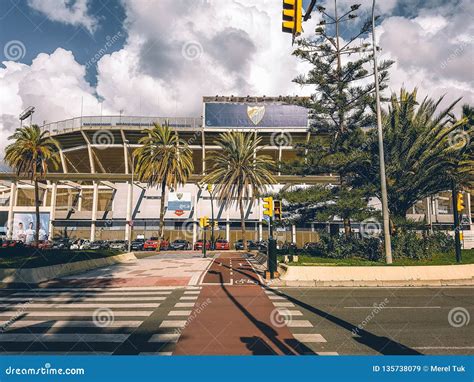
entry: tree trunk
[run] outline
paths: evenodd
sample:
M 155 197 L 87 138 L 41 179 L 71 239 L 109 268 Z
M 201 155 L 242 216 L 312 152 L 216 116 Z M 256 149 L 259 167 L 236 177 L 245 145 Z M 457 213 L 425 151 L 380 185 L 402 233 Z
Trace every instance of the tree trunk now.
M 36 220 L 35 235 L 34 237 L 35 245 L 38 245 L 39 240 L 40 220 L 39 199 L 39 188 L 38 181 L 35 177 L 34 183 L 35 203 L 35 210 Z
M 157 250 L 161 250 L 161 242 L 164 238 L 164 226 L 165 206 L 165 202 L 166 184 L 167 183 L 163 182 L 161 188 L 161 192 L 160 211 L 159 232 L 159 241 Z
M 242 199 L 241 201 L 240 199 L 239 204 L 241 219 L 241 229 L 243 244 L 243 249 L 246 250 L 247 250 L 246 234 L 245 219 L 245 213 L 243 203 Z
M 343 220 L 344 230 L 345 236 L 348 237 L 351 235 L 351 226 L 350 219 L 348 218 L 344 218 Z

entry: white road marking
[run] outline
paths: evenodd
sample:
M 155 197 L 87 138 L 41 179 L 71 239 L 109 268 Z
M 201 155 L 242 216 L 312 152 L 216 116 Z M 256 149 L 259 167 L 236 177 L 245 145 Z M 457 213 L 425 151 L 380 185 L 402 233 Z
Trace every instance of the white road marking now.
M 160 325 L 160 327 L 165 328 L 182 328 L 186 325 L 187 321 L 185 320 L 164 320 Z
M 30 304 L 40 302 L 64 302 L 70 301 L 73 303 L 81 302 L 81 300 L 90 302 L 97 301 L 95 302 L 104 301 L 106 302 L 111 301 L 131 301 L 136 303 L 140 302 L 155 301 L 164 301 L 168 297 L 136 297 L 132 296 L 128 297 L 88 297 L 84 296 L 66 297 L 47 297 L 41 296 L 40 298 L 34 297 L 29 298 L 23 297 L 12 297 L 1 299 L 4 301 L 21 301 L 24 303 Z
M 177 308 L 187 308 L 192 307 L 190 308 L 194 307 L 195 303 L 176 303 L 174 307 Z
M 54 317 L 58 316 L 65 317 L 85 317 L 89 318 L 93 316 L 93 311 L 87 312 L 83 310 L 67 311 L 51 311 L 51 309 L 44 309 L 40 311 L 29 311 L 24 313 L 28 318 L 37 316 L 38 317 Z M 142 317 L 143 316 L 147 317 L 154 311 L 139 311 L 114 311 L 114 319 L 122 316 Z M 6 317 L 13 318 L 19 315 L 15 312 L 0 312 L 0 317 Z
M 5 330 L 9 330 L 11 328 L 23 328 L 31 326 L 38 327 L 64 328 L 65 327 L 90 328 L 98 327 L 94 321 L 82 320 L 78 321 L 58 320 L 59 321 L 51 320 L 18 320 L 20 321 L 15 321 L 9 325 Z M 108 322 L 107 327 L 132 328 L 137 328 L 143 321 L 121 321 L 115 320 Z
M 190 310 L 173 310 L 168 313 L 168 316 L 186 316 L 190 315 L 192 311 Z
M 439 309 L 442 307 L 440 306 L 384 306 L 383 309 Z M 352 307 L 343 307 L 346 309 L 374 309 L 374 306 L 354 306 Z
M 286 298 L 282 296 L 272 295 L 270 295 L 268 296 L 270 300 L 286 300 Z
M 0 336 L 0 342 L 77 342 L 81 341 L 86 342 L 116 342 L 120 343 L 125 341 L 129 336 L 129 334 L 77 334 L 73 333 L 69 334 L 50 334 L 16 333 L 12 334 L 6 333 L 2 333 Z
M 329 356 L 338 355 L 340 354 L 337 352 L 316 352 L 317 355 L 325 356 Z
M 200 292 L 200 290 L 194 290 L 192 291 L 186 291 L 185 290 L 184 295 L 196 295 L 197 293 L 197 296 Z
M 276 307 L 294 307 L 295 305 L 293 303 L 289 302 L 273 302 L 273 305 Z
M 277 309 L 280 314 L 284 316 L 288 316 L 288 315 L 292 317 L 295 316 L 303 316 L 303 314 L 301 311 L 297 310 L 289 310 L 284 308 L 282 309 Z
M 327 342 L 325 338 L 320 334 L 293 334 L 294 338 L 300 342 L 305 343 L 322 343 Z
M 150 338 L 148 342 L 170 343 L 176 343 L 181 335 L 177 333 L 171 333 L 169 334 L 155 334 Z
M 154 308 L 161 306 L 159 303 L 143 303 L 129 302 L 125 304 L 119 303 L 114 304 L 109 302 L 105 303 L 89 303 L 84 303 L 58 304 L 31 303 L 27 304 L 28 308 L 34 309 L 37 308 L 62 309 L 71 308 L 111 308 Z M 16 309 L 25 307 L 24 305 L 14 304 L 0 304 L 0 308 L 11 308 Z
M 187 301 L 193 300 L 197 300 L 198 298 L 198 296 L 182 296 L 181 298 L 180 296 L 180 301 L 182 301 L 189 300 Z
M 310 321 L 306 320 L 296 320 L 288 319 L 286 323 L 288 327 L 313 327 L 313 325 Z

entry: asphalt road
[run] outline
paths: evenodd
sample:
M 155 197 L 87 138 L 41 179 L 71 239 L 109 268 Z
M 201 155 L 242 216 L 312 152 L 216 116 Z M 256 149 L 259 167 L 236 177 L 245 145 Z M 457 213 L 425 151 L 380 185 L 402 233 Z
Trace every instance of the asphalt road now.
M 474 332 L 473 328 L 474 302 L 474 288 L 448 288 L 286 288 L 278 289 L 279 294 L 295 307 L 287 307 L 290 312 L 299 311 L 301 315 L 288 315 L 287 320 L 308 320 L 312 325 L 311 332 L 322 334 L 326 342 L 306 344 L 315 352 L 323 352 L 343 354 L 474 354 Z M 308 328 L 292 327 L 293 334 L 308 333 Z

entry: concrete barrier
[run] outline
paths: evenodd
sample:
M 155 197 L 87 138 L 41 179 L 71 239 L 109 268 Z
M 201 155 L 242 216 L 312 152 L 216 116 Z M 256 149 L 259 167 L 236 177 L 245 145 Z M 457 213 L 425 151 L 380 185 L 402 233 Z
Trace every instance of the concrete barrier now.
M 303 266 L 291 266 L 284 264 L 280 264 L 279 269 L 281 275 L 278 283 L 283 286 L 405 286 L 432 286 L 455 285 L 474 285 L 474 264 L 458 265 L 423 266 Z
M 9 284 L 15 283 L 36 284 L 45 281 L 65 276 L 115 264 L 136 261 L 137 259 L 133 252 L 119 255 L 95 259 L 80 261 L 35 268 L 9 269 L 0 269 L 0 283 Z

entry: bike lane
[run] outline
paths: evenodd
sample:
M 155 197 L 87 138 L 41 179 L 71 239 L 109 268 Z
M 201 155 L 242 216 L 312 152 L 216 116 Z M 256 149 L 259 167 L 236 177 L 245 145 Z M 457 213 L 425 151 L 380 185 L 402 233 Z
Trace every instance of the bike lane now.
M 203 286 L 192 312 L 182 332 L 173 355 L 277 355 L 312 354 L 311 350 L 294 338 L 278 312 L 265 292 L 265 288 L 258 273 L 254 270 L 251 263 L 239 253 L 225 253 L 215 259 L 206 272 L 201 282 Z

